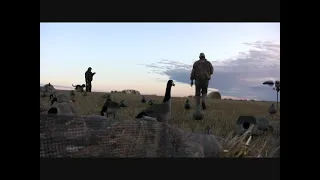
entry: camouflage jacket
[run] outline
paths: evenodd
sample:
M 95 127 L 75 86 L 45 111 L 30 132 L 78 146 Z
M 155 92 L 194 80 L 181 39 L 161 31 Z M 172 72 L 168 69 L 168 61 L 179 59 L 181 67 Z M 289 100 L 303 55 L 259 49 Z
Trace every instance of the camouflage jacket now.
M 86 71 L 85 74 L 85 80 L 88 81 L 92 81 L 93 79 L 93 77 L 95 73 L 89 72 L 91 71 Z
M 196 61 L 193 65 L 193 68 L 190 76 L 190 80 L 199 79 L 206 79 L 210 80 L 214 70 L 212 65 L 209 61 L 205 59 L 206 60 L 200 60 Z

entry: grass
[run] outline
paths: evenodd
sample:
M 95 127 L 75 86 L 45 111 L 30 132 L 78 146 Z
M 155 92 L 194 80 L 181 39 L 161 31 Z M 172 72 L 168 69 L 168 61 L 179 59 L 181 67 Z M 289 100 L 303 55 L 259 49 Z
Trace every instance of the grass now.
M 222 100 L 208 99 L 207 104 L 207 110 L 204 112 L 205 116 L 203 120 L 199 121 L 193 120 L 192 115 L 195 108 L 193 99 L 191 99 L 191 110 L 187 110 L 183 109 L 186 98 L 178 97 L 172 97 L 172 117 L 167 123 L 183 129 L 189 132 L 204 132 L 206 127 L 209 125 L 213 125 L 213 134 L 221 138 L 221 143 L 228 152 L 226 152 L 221 156 L 228 157 L 235 157 L 244 146 L 243 146 L 248 137 L 246 134 L 240 137 L 235 135 L 235 124 L 238 117 L 242 115 L 263 116 L 268 116 L 268 108 L 272 102 L 247 101 L 229 100 Z M 280 134 L 273 132 L 269 132 L 259 137 L 253 137 L 247 148 L 247 153 L 245 157 L 274 157 L 280 146 Z M 102 107 L 106 99 L 101 97 L 106 93 L 92 92 L 84 96 L 80 93 L 76 93 L 74 106 L 77 110 L 77 115 L 99 115 Z M 130 95 L 119 93 L 112 93 L 111 96 L 114 101 L 120 102 L 122 99 L 132 104 L 128 107 L 123 109 L 117 114 L 117 118 L 125 120 L 132 119 L 139 112 L 148 106 L 146 102 L 146 104 L 141 103 L 141 95 Z M 162 101 L 163 97 L 159 96 L 151 96 L 145 95 L 147 100 L 151 99 L 160 102 Z M 50 106 L 49 98 L 40 98 L 40 103 L 46 106 Z M 275 122 L 280 120 L 280 113 L 279 111 L 271 121 Z M 69 93 L 71 91 L 61 90 L 62 93 Z

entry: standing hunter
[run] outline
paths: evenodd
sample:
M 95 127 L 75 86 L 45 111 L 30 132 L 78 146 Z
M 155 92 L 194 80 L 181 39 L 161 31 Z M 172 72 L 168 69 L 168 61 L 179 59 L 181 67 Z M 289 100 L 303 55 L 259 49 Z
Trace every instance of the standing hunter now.
M 207 93 L 209 82 L 213 73 L 214 69 L 211 63 L 205 58 L 205 54 L 204 53 L 200 53 L 199 57 L 200 59 L 193 64 L 193 68 L 190 77 L 191 82 L 190 84 L 192 88 L 193 84 L 193 80 L 195 80 L 195 99 L 198 111 L 199 109 L 200 111 L 200 92 L 201 90 L 202 97 L 202 101 L 201 106 L 202 104 L 202 109 L 205 110 L 206 108 L 206 103 Z
M 93 73 L 91 72 L 92 68 L 90 66 L 87 71 L 85 73 L 86 90 L 86 92 L 91 92 L 92 86 L 91 81 L 92 83 L 93 77 L 96 73 L 94 71 Z

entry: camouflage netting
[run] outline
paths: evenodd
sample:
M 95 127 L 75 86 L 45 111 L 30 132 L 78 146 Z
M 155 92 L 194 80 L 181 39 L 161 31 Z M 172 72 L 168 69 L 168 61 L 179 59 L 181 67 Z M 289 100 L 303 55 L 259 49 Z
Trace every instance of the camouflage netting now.
M 212 92 L 208 94 L 208 98 L 215 99 L 221 99 L 221 94 L 218 92 Z
M 134 120 L 117 121 L 100 116 L 93 115 L 89 116 L 59 115 L 48 116 L 45 114 L 40 114 L 40 157 L 218 157 L 222 147 L 214 136 L 200 133 L 189 133 L 164 123 Z

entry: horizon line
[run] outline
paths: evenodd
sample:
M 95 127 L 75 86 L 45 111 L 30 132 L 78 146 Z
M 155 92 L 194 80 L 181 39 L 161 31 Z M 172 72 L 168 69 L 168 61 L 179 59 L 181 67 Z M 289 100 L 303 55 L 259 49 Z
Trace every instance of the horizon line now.
M 266 100 L 254 99 L 249 99 L 245 98 L 233 97 L 221 95 L 221 100 L 224 99 L 241 100 L 246 100 L 248 101 L 253 100 L 258 101 L 273 102 L 277 102 L 275 101 Z M 72 90 L 75 88 L 73 87 L 66 86 L 60 85 L 55 85 L 51 84 L 55 87 L 59 87 L 57 89 L 58 90 Z M 93 90 L 95 91 L 91 91 L 94 92 L 107 93 L 111 93 L 111 91 Z M 139 94 L 142 95 L 147 95 L 160 96 L 162 95 L 152 94 Z M 174 97 L 189 97 L 190 95 L 188 95 L 186 96 L 171 96 Z M 44 86 L 45 85 L 44 83 L 40 83 L 40 86 Z M 64 89 L 58 89 L 60 87 Z M 191 95 L 192 97 L 193 96 L 195 95 Z M 217 92 L 219 92 L 221 94 L 218 90 Z M 279 101 L 278 101 L 279 103 L 281 102 Z M 212 92 L 214 92 L 213 90 Z

